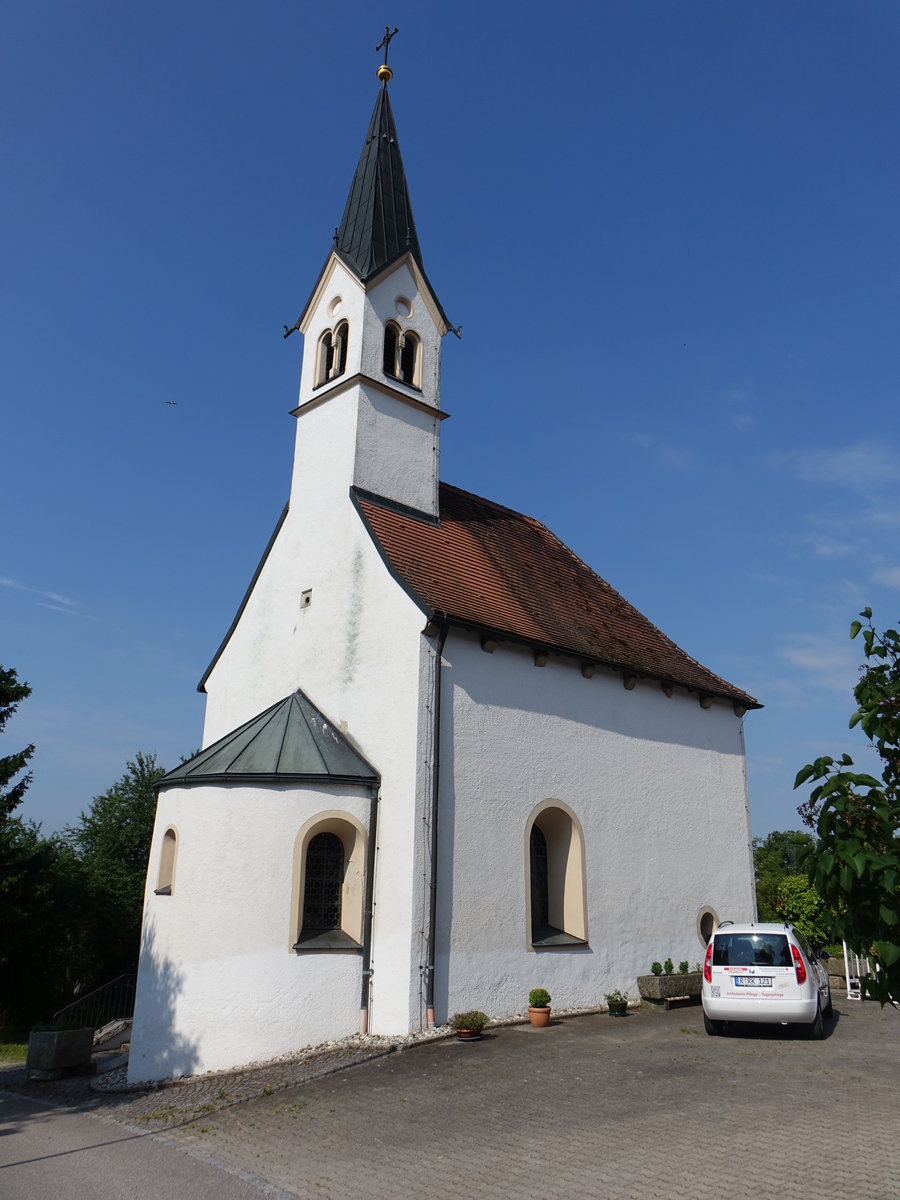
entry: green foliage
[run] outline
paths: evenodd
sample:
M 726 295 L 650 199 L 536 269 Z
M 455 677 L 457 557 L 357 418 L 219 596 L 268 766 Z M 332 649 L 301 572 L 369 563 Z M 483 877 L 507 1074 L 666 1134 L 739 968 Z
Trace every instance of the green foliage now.
M 77 825 L 47 839 L 36 824 L 0 813 L 0 1008 L 9 1009 L 9 1021 L 24 1031 L 37 1020 L 45 1020 L 79 994 L 84 994 L 121 974 L 134 972 L 137 963 L 146 869 L 155 813 L 155 781 L 164 773 L 153 757 L 139 754 L 124 776 L 90 806 Z M 1 676 L 9 698 L 9 671 Z M 8 716 L 9 705 L 0 704 L 0 717 Z
M 0 831 L 20 803 L 31 780 L 30 772 L 13 784 L 12 779 L 22 771 L 34 753 L 35 746 L 31 744 L 24 749 L 0 759 Z M 16 669 L 0 667 L 0 733 L 21 702 L 31 694 L 30 685 L 18 681 Z
M 777 919 L 786 921 L 795 926 L 814 949 L 822 949 L 830 939 L 831 918 L 826 906 L 806 875 L 788 875 L 782 879 L 777 895 L 776 905 Z
M 481 1033 L 490 1020 L 488 1016 L 479 1010 L 470 1010 L 465 1012 L 455 1014 L 450 1020 L 449 1024 L 456 1031 L 464 1030 L 476 1033 Z
M 89 964 L 93 987 L 118 975 L 136 970 L 139 947 L 145 881 L 156 808 L 156 784 L 165 772 L 152 754 L 146 756 L 139 752 L 134 761 L 128 761 L 126 773 L 104 793 L 96 797 L 87 812 L 83 812 L 78 823 L 66 829 L 63 836 L 66 845 L 80 865 L 83 884 L 90 899 L 89 930 L 91 935 L 92 955 Z
M 663 969 L 666 975 L 672 975 L 674 972 L 674 967 L 673 960 L 668 956 L 663 963 Z
M 753 851 L 758 917 L 759 921 L 775 921 L 780 919 L 778 907 L 778 891 L 783 879 L 788 876 L 805 875 L 808 871 L 816 843 L 815 838 L 809 833 L 797 830 L 774 831 L 765 838 L 754 838 Z
M 663 972 L 663 968 L 662 964 L 658 961 L 654 961 L 651 965 L 651 973 L 656 976 L 660 976 Z
M 552 998 L 549 992 L 543 988 L 535 988 L 530 991 L 529 996 L 529 1007 L 546 1007 L 550 1005 Z
M 890 628 L 879 635 L 873 626 L 871 609 L 866 608 L 851 626 L 851 640 L 862 633 L 866 660 L 854 691 L 857 707 L 850 720 L 850 728 L 858 725 L 877 751 L 882 767 L 880 779 L 868 773 L 851 770 L 855 763 L 846 752 L 838 760 L 826 755 L 798 771 L 794 788 L 812 780 L 815 784 L 807 800 L 798 810 L 806 822 L 817 830 L 819 841 L 810 870 L 819 894 L 833 910 L 833 933 L 876 962 L 880 974 L 865 981 L 866 993 L 883 1003 L 900 1001 L 900 753 L 900 633 Z
M 680 974 L 687 974 L 689 971 L 689 964 L 688 960 L 682 960 L 679 962 L 679 966 L 678 970 Z
M 627 1005 L 628 999 L 628 995 L 618 989 L 605 995 L 605 999 L 608 1006 L 615 1007 Z

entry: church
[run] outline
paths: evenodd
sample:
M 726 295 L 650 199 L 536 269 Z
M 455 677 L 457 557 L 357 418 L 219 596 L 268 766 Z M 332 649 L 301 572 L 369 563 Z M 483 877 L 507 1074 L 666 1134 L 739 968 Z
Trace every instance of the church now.
M 162 778 L 150 855 L 129 1076 L 132 1082 L 170 1078 L 265 1060 L 359 1032 L 398 1035 L 440 1024 L 456 1011 L 479 1007 L 495 1019 L 524 1010 L 531 987 L 546 987 L 556 1007 L 596 1006 L 615 987 L 631 992 L 653 959 L 698 960 L 716 920 L 756 915 L 742 718 L 758 701 L 688 656 L 536 519 L 442 482 L 440 467 L 442 338 L 452 329 L 425 269 L 388 92 L 392 72 L 384 61 L 373 113 L 334 243 L 296 325 L 303 342 L 291 493 L 232 624 L 200 683 L 206 702 L 202 751 Z

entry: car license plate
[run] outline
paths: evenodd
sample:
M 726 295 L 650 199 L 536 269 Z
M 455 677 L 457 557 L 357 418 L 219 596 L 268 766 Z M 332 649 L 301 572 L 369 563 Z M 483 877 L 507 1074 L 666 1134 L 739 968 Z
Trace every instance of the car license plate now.
M 741 987 L 771 987 L 773 984 L 773 977 L 739 975 L 735 977 L 734 981 L 736 986 Z

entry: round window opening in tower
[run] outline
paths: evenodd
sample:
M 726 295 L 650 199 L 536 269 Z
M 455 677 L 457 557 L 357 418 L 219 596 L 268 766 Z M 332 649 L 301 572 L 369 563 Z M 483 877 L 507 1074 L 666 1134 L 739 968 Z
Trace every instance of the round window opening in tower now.
M 719 918 L 715 909 L 709 905 L 703 905 L 698 912 L 696 923 L 697 935 L 704 947 L 708 945 L 709 941 L 719 922 Z

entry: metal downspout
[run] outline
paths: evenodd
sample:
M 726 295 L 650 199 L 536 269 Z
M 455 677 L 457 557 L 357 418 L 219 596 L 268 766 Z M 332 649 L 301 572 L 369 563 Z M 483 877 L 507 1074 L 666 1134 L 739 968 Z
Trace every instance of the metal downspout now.
M 442 621 L 437 651 L 434 691 L 434 738 L 433 785 L 431 823 L 431 865 L 429 927 L 426 961 L 426 1023 L 428 1030 L 435 1027 L 434 996 L 436 945 L 438 837 L 438 822 L 440 778 L 441 687 L 442 675 L 442 657 L 448 630 L 448 622 L 445 617 Z
M 369 999 L 372 971 L 370 967 L 373 915 L 374 877 L 377 835 L 377 820 L 379 788 L 376 784 L 371 790 L 369 829 L 369 839 L 367 849 L 366 880 L 365 884 L 362 971 L 359 1023 L 359 1033 L 363 1036 L 368 1033 Z

